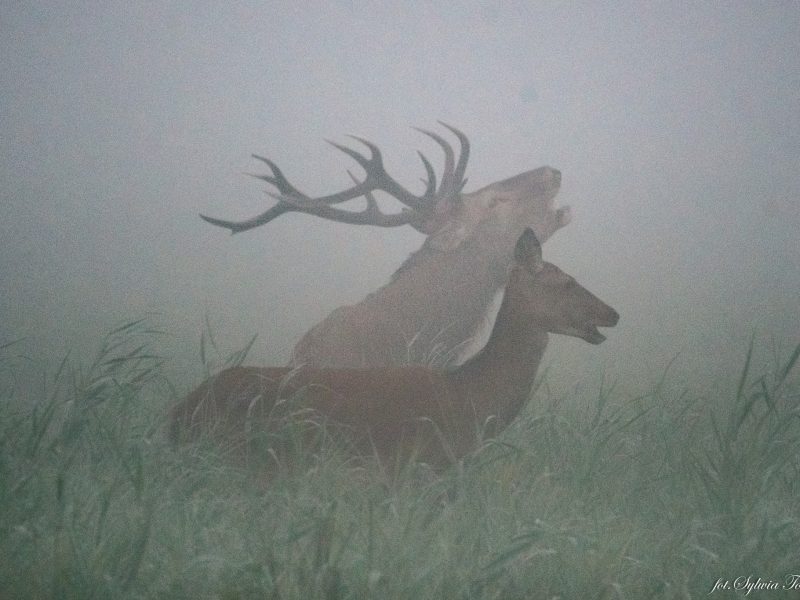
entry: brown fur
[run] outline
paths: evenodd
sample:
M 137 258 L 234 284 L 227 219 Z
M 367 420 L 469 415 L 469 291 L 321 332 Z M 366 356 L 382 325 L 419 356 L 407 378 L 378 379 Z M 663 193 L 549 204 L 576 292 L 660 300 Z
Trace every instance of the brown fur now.
M 446 371 L 417 366 L 359 369 L 271 368 L 239 367 L 228 369 L 206 381 L 171 412 L 171 437 L 177 441 L 205 432 L 222 441 L 244 435 L 250 429 L 272 431 L 288 417 L 333 423 L 345 430 L 360 454 L 377 454 L 384 462 L 397 462 L 413 456 L 434 465 L 444 465 L 473 450 L 486 424 L 493 424 L 492 434 L 509 425 L 526 402 L 550 332 L 580 337 L 596 345 L 604 340 L 595 327 L 616 325 L 618 314 L 555 266 L 541 261 L 541 247 L 529 229 L 519 239 L 514 252 L 515 262 L 492 334 L 483 350 L 459 367 Z
M 560 185 L 560 173 L 547 166 L 493 184 L 473 193 L 461 195 L 442 225 L 430 234 L 422 248 L 413 254 L 395 274 L 390 282 L 357 304 L 338 308 L 307 332 L 294 349 L 292 364 L 335 368 L 415 364 L 443 367 L 454 364 L 485 318 L 488 307 L 506 280 L 512 261 L 514 244 L 525 228 L 531 226 L 542 243 L 570 220 L 567 209 L 554 209 L 553 201 Z

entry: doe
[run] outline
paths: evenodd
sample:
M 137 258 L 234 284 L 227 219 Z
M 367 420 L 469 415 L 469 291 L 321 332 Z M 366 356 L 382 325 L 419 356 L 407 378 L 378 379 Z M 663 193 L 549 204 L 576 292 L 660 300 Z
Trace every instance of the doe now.
M 475 449 L 487 423 L 495 434 L 510 424 L 528 400 L 550 333 L 569 335 L 597 345 L 606 339 L 596 328 L 615 326 L 619 314 L 556 266 L 543 261 L 541 247 L 532 229 L 526 229 L 515 244 L 513 264 L 498 315 L 487 345 L 473 357 L 451 370 L 436 370 L 421 366 L 370 368 L 277 368 L 231 367 L 208 379 L 171 411 L 171 436 L 174 441 L 193 439 L 204 432 L 218 441 L 244 439 L 248 431 L 275 432 L 286 417 L 300 409 L 307 418 L 333 424 L 347 435 L 360 455 L 376 455 L 385 464 L 398 464 L 413 457 L 436 467 L 445 466 Z

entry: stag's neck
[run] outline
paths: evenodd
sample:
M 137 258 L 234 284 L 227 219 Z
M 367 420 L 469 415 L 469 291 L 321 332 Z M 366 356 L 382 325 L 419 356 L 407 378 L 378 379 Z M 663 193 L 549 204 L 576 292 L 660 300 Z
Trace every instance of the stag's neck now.
M 531 323 L 514 305 L 515 299 L 506 293 L 489 340 L 485 347 L 473 357 L 450 372 L 454 387 L 467 406 L 471 405 L 477 423 L 484 423 L 491 418 L 496 418 L 501 428 L 505 427 L 516 417 L 527 401 L 533 385 L 537 370 L 548 341 L 547 332 Z
M 438 347 L 452 357 L 446 362 L 451 362 L 482 324 L 489 306 L 506 279 L 511 253 L 513 231 L 505 231 L 496 223 L 484 223 L 472 237 L 455 249 L 441 250 L 431 243 L 427 243 L 407 260 L 389 283 L 368 298 L 367 303 L 393 315 L 392 322 L 398 325 L 407 342 L 414 340 L 412 351 L 420 349 L 423 354 L 411 353 L 411 362 L 421 364 L 439 364 L 429 352 Z

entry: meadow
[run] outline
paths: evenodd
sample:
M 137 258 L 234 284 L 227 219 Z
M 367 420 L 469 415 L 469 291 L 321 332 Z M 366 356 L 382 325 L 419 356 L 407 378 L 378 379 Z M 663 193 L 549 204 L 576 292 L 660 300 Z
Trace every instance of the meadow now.
M 117 328 L 102 341 L 93 361 L 80 365 L 68 357 L 37 384 L 35 395 L 20 392 L 31 369 L 19 342 L 0 347 L 0 598 L 336 599 L 341 598 L 474 599 L 537 598 L 585 599 L 743 597 L 800 598 L 800 537 L 800 390 L 797 376 L 800 346 L 766 361 L 771 367 L 756 370 L 753 346 L 742 348 L 739 375 L 710 394 L 690 390 L 669 369 L 647 394 L 627 398 L 603 378 L 590 394 L 558 394 L 548 389 L 545 372 L 522 416 L 497 439 L 485 439 L 480 449 L 441 474 L 414 463 L 392 478 L 374 460 L 354 460 L 342 442 L 321 431 L 314 449 L 297 447 L 293 470 L 283 470 L 266 485 L 255 464 L 229 461 L 226 450 L 199 443 L 172 448 L 166 438 L 166 412 L 198 381 L 174 383 L 165 373 L 166 360 L 159 352 L 161 333 L 142 319 Z M 247 348 L 222 361 L 211 361 L 209 338 L 204 338 L 200 359 L 209 371 L 244 360 Z

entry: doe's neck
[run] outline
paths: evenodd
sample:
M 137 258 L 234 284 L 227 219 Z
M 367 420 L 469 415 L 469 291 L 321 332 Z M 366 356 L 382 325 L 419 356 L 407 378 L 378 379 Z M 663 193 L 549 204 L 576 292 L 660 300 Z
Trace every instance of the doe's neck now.
M 497 417 L 504 428 L 513 420 L 527 401 L 540 363 L 548 342 L 548 332 L 536 324 L 514 305 L 521 301 L 507 290 L 490 337 L 485 347 L 474 356 L 450 372 L 450 376 L 463 402 L 471 403 L 477 419 L 482 422 L 491 417 Z

